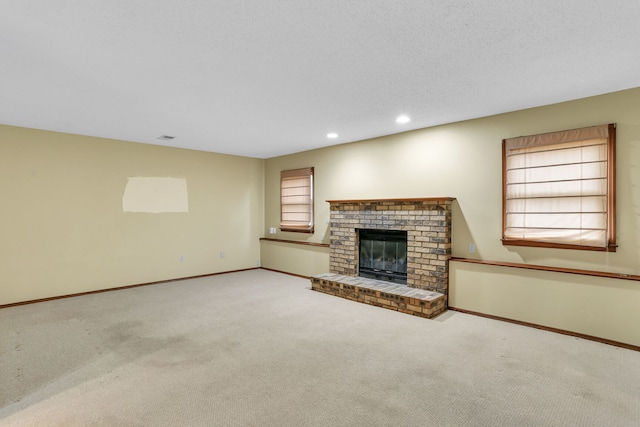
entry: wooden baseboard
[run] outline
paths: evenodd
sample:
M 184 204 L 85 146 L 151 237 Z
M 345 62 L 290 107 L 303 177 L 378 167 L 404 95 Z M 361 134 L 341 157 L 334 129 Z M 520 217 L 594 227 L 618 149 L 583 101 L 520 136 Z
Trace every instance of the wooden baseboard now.
M 121 290 L 139 287 L 159 284 L 191 279 L 207 277 L 244 271 L 255 270 L 260 267 L 251 268 L 235 270 L 192 276 L 150 282 L 138 284 L 128 285 L 120 287 L 109 288 L 71 294 L 24 301 L 8 304 L 0 305 L 0 309 L 24 305 L 55 300 L 60 299 L 69 298 L 87 295 Z
M 259 269 L 285 274 L 310 280 L 310 276 L 306 276 L 279 270 L 263 267 L 250 268 L 198 275 L 164 280 L 104 289 L 64 295 L 0 305 L 0 309 L 24 305 L 61 299 L 114 291 L 159 284 L 226 274 Z M 534 328 L 589 340 L 640 352 L 640 346 L 633 345 L 579 333 L 516 320 L 453 307 L 448 307 L 448 310 L 455 311 L 463 313 L 521 325 Z
M 285 274 L 289 275 L 306 279 L 310 279 L 311 277 L 288 272 L 275 269 L 268 268 L 264 267 L 259 267 L 262 269 L 274 272 Z
M 570 331 L 545 326 L 522 321 L 486 314 L 463 309 L 452 307 L 448 307 L 449 310 L 492 319 L 507 322 L 538 329 L 561 334 L 598 342 L 610 345 L 640 352 L 640 346 L 637 346 L 629 344 L 597 337 Z

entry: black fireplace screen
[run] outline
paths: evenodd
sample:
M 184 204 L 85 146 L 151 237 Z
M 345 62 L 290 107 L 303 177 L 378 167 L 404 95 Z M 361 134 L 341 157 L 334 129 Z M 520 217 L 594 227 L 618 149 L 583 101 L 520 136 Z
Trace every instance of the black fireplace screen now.
M 407 231 L 359 229 L 359 276 L 388 281 L 395 283 L 406 284 L 407 274 Z

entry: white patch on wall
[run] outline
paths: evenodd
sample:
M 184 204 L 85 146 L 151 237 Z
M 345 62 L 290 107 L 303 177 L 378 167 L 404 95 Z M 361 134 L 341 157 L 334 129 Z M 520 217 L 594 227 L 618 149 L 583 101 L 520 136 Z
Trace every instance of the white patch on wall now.
M 170 212 L 189 212 L 187 182 L 185 178 L 157 177 L 129 177 L 127 182 L 122 200 L 123 210 L 125 212 L 163 213 Z

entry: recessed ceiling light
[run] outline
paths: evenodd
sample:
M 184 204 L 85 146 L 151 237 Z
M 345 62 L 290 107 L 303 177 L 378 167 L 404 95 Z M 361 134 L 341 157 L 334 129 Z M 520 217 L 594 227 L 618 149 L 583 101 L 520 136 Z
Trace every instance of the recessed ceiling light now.
M 402 115 L 398 117 L 397 116 L 396 123 L 402 124 L 410 122 L 411 119 L 407 116 L 406 115 Z
M 334 139 L 338 137 L 338 134 L 336 133 L 329 133 L 325 136 L 330 139 Z
M 156 139 L 161 140 L 167 141 L 172 140 L 176 137 L 174 136 L 166 135 L 162 135 Z

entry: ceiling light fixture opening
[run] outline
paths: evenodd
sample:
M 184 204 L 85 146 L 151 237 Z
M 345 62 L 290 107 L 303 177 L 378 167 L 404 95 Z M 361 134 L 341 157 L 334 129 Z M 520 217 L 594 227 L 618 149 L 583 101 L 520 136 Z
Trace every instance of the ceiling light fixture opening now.
M 397 116 L 396 123 L 402 124 L 410 122 L 411 120 L 408 116 L 404 115 L 402 115 L 398 117 Z
M 163 135 L 162 135 L 156 139 L 166 141 L 168 141 L 172 140 L 176 138 L 175 136 Z
M 330 139 L 334 139 L 338 137 L 338 134 L 336 133 L 329 133 L 325 136 Z

